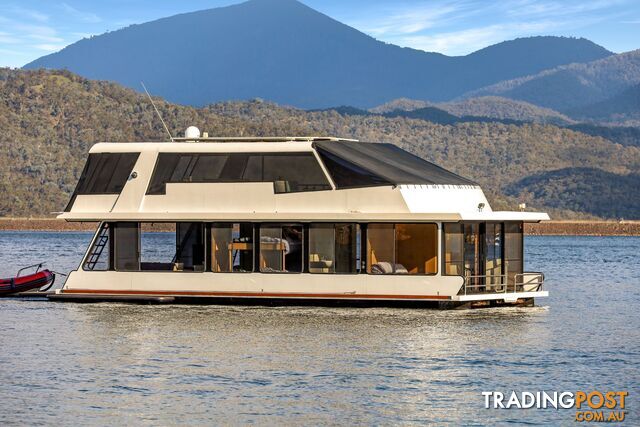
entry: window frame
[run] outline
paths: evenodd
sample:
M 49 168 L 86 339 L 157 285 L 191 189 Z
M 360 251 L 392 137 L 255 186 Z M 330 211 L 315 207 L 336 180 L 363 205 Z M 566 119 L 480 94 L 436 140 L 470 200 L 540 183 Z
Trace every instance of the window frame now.
M 84 255 L 81 264 L 82 271 L 89 272 L 101 272 L 114 271 L 114 258 L 113 260 L 114 250 L 113 241 L 114 229 L 111 222 L 105 221 L 101 221 L 92 238 L 87 250 Z M 106 269 L 99 270 L 86 268 L 89 259 L 102 231 L 106 227 L 108 230 L 108 241 L 106 247 L 107 253 L 109 258 Z
M 361 188 L 367 188 L 391 186 L 396 188 L 396 185 L 363 167 L 340 157 L 328 151 L 321 148 L 316 148 L 315 152 L 316 152 L 318 160 L 322 165 L 327 174 L 330 178 L 336 190 L 343 190 Z M 332 173 L 333 164 L 331 166 L 327 163 L 331 162 L 344 169 L 350 169 L 338 162 L 340 161 L 347 163 L 355 169 L 366 173 L 360 175 L 367 177 L 372 177 L 378 180 L 377 182 L 372 182 L 364 184 L 342 185 L 337 183 L 336 174 Z
M 446 263 L 445 256 L 446 247 L 445 224 L 456 224 L 462 227 L 463 240 L 464 238 L 464 225 L 472 223 L 478 224 L 479 228 L 481 225 L 486 236 L 486 224 L 501 224 L 501 238 L 502 242 L 501 251 L 501 270 L 503 275 L 509 272 L 504 273 L 507 268 L 506 262 L 511 258 L 507 258 L 506 249 L 506 240 L 507 228 L 509 224 L 518 224 L 521 229 L 521 233 L 518 233 L 522 236 L 520 245 L 519 258 L 520 259 L 510 259 L 519 261 L 522 263 L 522 270 L 525 271 L 525 259 L 524 255 L 525 249 L 524 239 L 525 235 L 524 230 L 524 221 L 512 221 L 507 220 L 503 221 L 468 221 L 446 222 L 442 222 L 441 252 L 443 256 L 441 264 L 443 276 L 452 277 L 464 277 L 464 268 L 463 269 L 463 274 L 455 275 L 446 274 Z M 485 263 L 486 261 L 486 255 L 483 248 L 483 255 Z M 463 257 L 462 261 L 464 266 L 464 245 L 463 248 Z M 485 243 L 481 242 L 484 248 Z
M 209 261 L 207 257 L 210 245 L 209 239 L 207 239 L 207 231 L 210 223 L 203 221 L 102 221 L 88 248 L 82 260 L 82 270 L 88 272 L 103 272 L 112 271 L 126 273 L 168 273 L 172 274 L 181 273 L 200 273 L 211 272 L 209 268 Z M 177 225 L 180 223 L 193 223 L 202 224 L 203 229 L 204 263 L 204 267 L 202 271 L 192 270 L 156 270 L 152 269 L 148 270 L 142 269 L 142 228 L 143 224 L 174 224 L 176 227 L 176 231 L 173 237 L 177 240 Z M 124 270 L 116 268 L 116 230 L 119 223 L 133 223 L 137 224 L 138 230 L 137 242 L 138 262 L 138 270 Z M 99 232 L 103 227 L 106 223 L 109 228 L 109 268 L 106 270 L 89 270 L 84 267 L 96 242 L 99 237 Z M 176 245 L 176 254 L 177 252 L 177 243 Z
M 256 243 L 256 224 L 258 223 L 247 221 L 234 221 L 230 222 L 222 221 L 220 222 L 209 222 L 205 223 L 205 246 L 205 259 L 207 266 L 205 270 L 207 272 L 217 274 L 247 274 L 259 272 L 260 271 L 256 271 L 256 254 L 258 250 Z M 247 224 L 252 225 L 252 240 L 253 248 L 251 251 L 252 267 L 251 271 L 233 271 L 233 266 L 231 266 L 231 271 L 214 271 L 211 263 L 213 250 L 212 231 L 215 227 L 216 224 L 225 224 L 229 225 L 240 224 L 238 225 Z M 258 247 L 260 243 L 258 242 Z M 232 238 L 233 240 L 233 233 Z
M 429 221 L 419 222 L 412 221 L 384 222 L 378 221 L 374 222 L 359 223 L 360 225 L 367 224 L 367 230 L 364 239 L 364 244 L 365 252 L 362 261 L 364 261 L 364 267 L 360 273 L 375 276 L 412 277 L 419 277 L 438 276 L 440 272 L 440 262 L 437 258 L 443 258 L 440 251 L 441 229 L 438 222 Z M 368 266 L 369 260 L 369 226 L 372 224 L 392 224 L 394 232 L 394 245 L 397 245 L 395 224 L 409 224 L 413 225 L 422 224 L 436 225 L 435 241 L 436 267 L 434 273 L 397 273 L 381 274 L 371 273 Z M 397 247 L 394 246 L 394 255 L 397 259 Z
M 503 274 L 507 274 L 507 283 L 509 281 L 508 261 L 519 261 L 521 265 L 521 272 L 516 274 L 522 274 L 526 271 L 525 266 L 525 244 L 524 240 L 525 238 L 524 221 L 503 221 L 502 233 L 503 243 L 502 253 L 503 257 L 502 261 L 503 263 Z M 519 227 L 519 233 L 513 233 L 519 235 L 520 239 L 519 243 L 520 247 L 518 259 L 507 257 L 507 252 L 506 247 L 508 228 L 509 225 L 514 225 Z M 515 275 L 514 277 L 514 283 L 515 281 Z
M 224 184 L 263 183 L 271 183 L 273 188 L 274 194 L 282 194 L 299 193 L 323 191 L 329 191 L 334 190 L 333 181 L 321 160 L 317 157 L 313 151 L 294 151 L 290 152 L 218 152 L 159 152 L 156 157 L 154 167 L 145 192 L 145 196 L 166 195 L 166 188 L 167 184 L 188 184 L 192 183 L 207 184 Z M 302 155 L 307 156 L 314 160 L 318 167 L 318 171 L 323 175 L 327 189 L 301 190 L 280 192 L 276 191 L 276 180 L 214 180 L 216 181 L 206 180 L 178 181 L 169 179 L 163 182 L 163 190 L 159 192 L 154 191 L 150 192 L 152 185 L 155 185 L 154 181 L 160 162 L 161 156 L 166 154 L 180 156 L 231 156 L 235 155 L 252 156 L 261 156 L 262 170 L 262 175 L 264 178 L 264 156 L 271 156 L 283 157 L 292 156 L 298 156 Z M 196 167 L 200 159 L 196 159 L 192 169 Z
M 280 223 L 276 222 L 269 222 L 267 223 L 254 223 L 254 233 L 256 233 L 256 224 L 260 224 L 257 228 L 258 246 L 258 250 L 254 252 L 254 256 L 257 260 L 257 269 L 254 261 L 254 272 L 262 274 L 283 274 L 287 275 L 298 274 L 311 274 L 304 268 L 307 264 L 306 260 L 308 256 L 306 253 L 307 249 L 306 242 L 307 230 L 306 223 L 288 222 L 284 222 Z M 303 233 L 301 241 L 301 265 L 300 271 L 262 271 L 262 268 L 260 264 L 260 260 L 262 255 L 261 240 L 263 228 L 274 228 L 274 226 L 278 226 L 280 228 L 288 226 L 291 227 L 300 227 Z
M 112 231 L 113 243 L 112 249 L 113 257 L 113 262 L 112 267 L 114 271 L 131 273 L 134 272 L 141 272 L 141 227 L 142 223 L 134 221 L 118 221 L 111 224 L 116 224 Z M 121 224 L 135 224 L 136 234 L 136 246 L 135 250 L 137 255 L 137 269 L 118 269 L 118 229 Z
M 203 250 L 203 266 L 202 270 L 179 270 L 175 271 L 171 270 L 171 273 L 206 273 L 209 267 L 208 263 L 207 254 L 209 250 L 209 242 L 207 238 L 207 227 L 208 223 L 204 221 L 175 221 L 176 227 L 175 237 L 176 241 L 176 253 L 174 257 L 177 255 L 178 247 L 178 224 L 200 224 L 201 226 Z M 173 222 L 171 221 L 164 221 L 167 222 Z
M 140 157 L 140 152 L 101 152 L 99 153 L 89 153 L 72 194 L 67 204 L 64 209 L 64 212 L 70 212 L 72 209 L 78 196 L 92 196 L 115 195 L 121 194 L 130 178 Z M 119 191 L 103 192 L 93 192 L 81 191 L 81 183 L 84 187 L 87 182 L 89 167 L 92 158 L 100 158 L 103 156 L 110 156 L 117 155 L 119 156 L 118 160 L 109 180 L 109 184 L 113 180 L 121 161 L 126 162 L 126 157 L 129 156 L 132 161 L 131 165 Z M 101 160 L 95 160 L 98 162 Z
M 442 222 L 442 227 L 441 231 L 442 235 L 441 240 L 441 246 L 440 248 L 442 256 L 441 269 L 442 267 L 442 276 L 451 277 L 464 277 L 464 229 L 462 220 L 457 222 Z M 447 274 L 446 263 L 446 240 L 445 225 L 447 224 L 453 224 L 457 225 L 461 227 L 462 240 L 462 245 L 461 249 L 462 253 L 462 257 L 459 262 L 462 266 L 463 273 L 458 275 L 454 274 Z
M 306 228 L 308 230 L 306 234 L 307 249 L 305 251 L 304 255 L 305 257 L 304 272 L 309 274 L 318 275 L 325 275 L 329 276 L 338 275 L 346 275 L 350 276 L 362 274 L 363 273 L 362 264 L 363 260 L 362 245 L 363 234 L 362 233 L 362 223 L 358 222 L 310 222 Z M 356 272 L 337 272 L 337 271 L 325 273 L 317 272 L 310 272 L 310 253 L 307 252 L 310 248 L 310 239 L 311 233 L 310 231 L 313 227 L 313 225 L 324 225 L 333 225 L 334 241 L 334 263 L 336 262 L 335 247 L 335 237 L 336 233 L 335 225 L 353 225 L 356 229 L 356 243 L 355 264 Z M 359 261 L 357 256 L 358 246 L 357 237 L 359 233 L 361 242 L 359 250 L 360 249 L 361 252 Z
M 140 157 L 140 152 L 101 152 L 99 153 L 90 153 L 87 158 L 85 165 L 78 180 L 77 186 L 74 192 L 74 195 L 114 195 L 121 194 L 129 179 Z M 111 175 L 107 183 L 107 188 L 114 179 L 114 177 L 118 171 L 118 167 L 126 166 L 128 156 L 132 162 L 131 166 L 126 175 L 122 184 L 122 188 L 118 191 L 115 190 L 111 191 L 89 192 L 85 190 L 82 192 L 80 186 L 81 180 L 83 185 L 87 186 L 87 179 L 93 177 L 93 175 L 88 176 L 90 159 L 94 156 L 99 159 L 108 156 L 115 156 L 119 156 L 117 161 L 115 163 L 115 168 L 111 171 Z M 105 158 L 104 162 L 108 162 L 110 160 Z M 123 161 L 126 165 L 120 165 Z M 102 165 L 103 169 L 106 165 Z M 98 172 L 94 170 L 94 174 Z M 101 168 L 100 173 L 103 172 Z M 100 160 L 96 160 L 98 163 Z

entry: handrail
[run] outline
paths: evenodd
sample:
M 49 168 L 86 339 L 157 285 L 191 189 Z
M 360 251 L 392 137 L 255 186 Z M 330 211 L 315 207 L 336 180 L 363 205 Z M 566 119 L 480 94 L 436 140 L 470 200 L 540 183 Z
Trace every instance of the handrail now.
M 495 275 L 467 275 L 463 276 L 463 283 L 461 291 L 466 295 L 469 293 L 504 293 L 529 292 L 536 292 L 541 290 L 545 279 L 543 272 L 523 272 L 523 273 L 513 273 L 513 283 L 509 283 L 509 278 L 507 274 Z M 524 290 L 525 285 L 529 287 L 533 286 L 533 289 Z M 478 279 L 480 279 L 480 283 L 469 283 Z M 525 282 L 525 277 L 531 277 L 532 279 Z M 486 279 L 490 280 L 489 284 Z M 491 291 L 486 290 L 491 288 Z
M 544 273 L 540 272 L 524 272 L 522 273 L 516 273 L 514 276 L 514 285 L 520 285 L 522 286 L 527 285 L 532 286 L 530 285 L 535 285 L 535 291 L 541 291 L 545 278 Z M 535 280 L 531 280 L 524 283 L 524 278 L 527 276 L 535 277 Z M 523 278 L 522 279 L 521 283 L 516 280 L 519 277 Z
M 16 277 L 20 277 L 22 272 L 25 270 L 31 269 L 32 268 L 37 267 L 35 272 L 32 274 L 38 273 L 43 264 L 44 263 L 38 263 L 36 264 L 21 268 L 16 275 Z

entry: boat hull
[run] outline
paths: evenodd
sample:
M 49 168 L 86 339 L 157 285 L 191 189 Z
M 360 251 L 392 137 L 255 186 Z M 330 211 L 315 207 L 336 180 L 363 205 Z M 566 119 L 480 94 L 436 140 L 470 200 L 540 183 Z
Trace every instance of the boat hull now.
M 40 288 L 50 285 L 55 280 L 55 274 L 48 270 L 43 270 L 30 275 L 21 276 L 13 278 L 0 279 L 0 296 L 5 296 Z
M 72 273 L 63 289 L 50 296 L 52 300 L 86 302 L 107 301 L 126 301 L 144 303 L 177 303 L 204 304 L 332 306 L 386 306 L 452 308 L 463 306 L 472 306 L 479 301 L 487 301 L 490 306 L 506 304 L 520 305 L 534 297 L 546 296 L 546 292 L 523 292 L 504 294 L 488 294 L 468 295 L 461 299 L 460 291 L 463 284 L 463 278 L 459 276 L 421 275 L 382 275 L 360 274 L 343 275 L 309 274 L 223 273 L 199 272 L 184 273 L 170 272 L 122 272 L 108 271 L 100 272 L 79 270 Z

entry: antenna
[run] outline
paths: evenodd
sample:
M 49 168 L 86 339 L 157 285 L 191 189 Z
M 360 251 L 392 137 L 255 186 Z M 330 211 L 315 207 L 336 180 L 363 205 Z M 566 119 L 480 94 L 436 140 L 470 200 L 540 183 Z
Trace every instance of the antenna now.
M 165 130 L 169 136 L 171 142 L 175 142 L 168 128 L 161 115 L 147 89 L 143 82 L 141 80 L 141 84 L 152 105 L 160 120 Z

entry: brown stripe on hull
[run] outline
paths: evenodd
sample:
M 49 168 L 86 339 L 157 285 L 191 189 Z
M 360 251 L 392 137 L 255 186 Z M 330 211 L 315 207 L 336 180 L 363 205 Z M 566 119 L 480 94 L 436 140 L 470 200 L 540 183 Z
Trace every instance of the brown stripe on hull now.
M 138 295 L 161 296 L 192 296 L 215 297 L 250 297 L 273 298 L 297 298 L 338 299 L 364 299 L 403 300 L 447 300 L 452 299 L 448 296 L 434 295 L 393 295 L 359 294 L 325 293 L 276 293 L 254 292 L 215 292 L 193 291 L 153 291 L 131 290 L 109 290 L 87 289 L 67 289 L 60 292 L 66 294 L 89 294 L 112 295 Z

